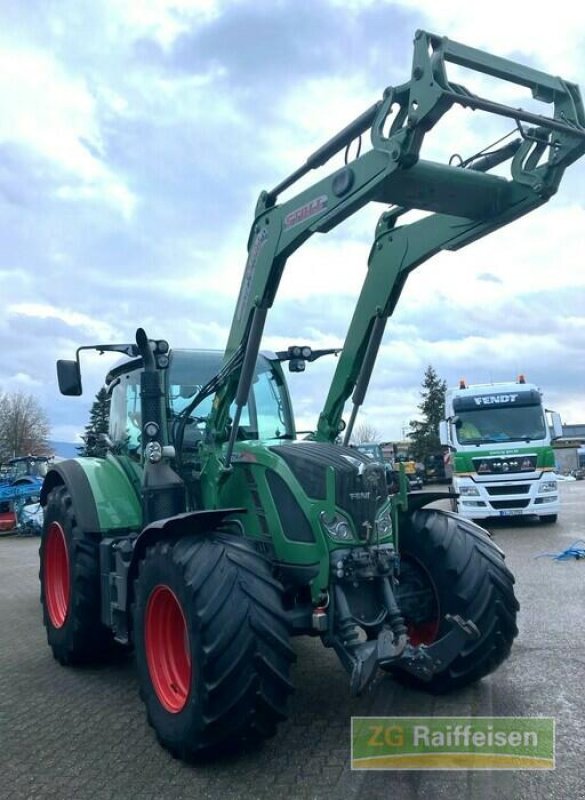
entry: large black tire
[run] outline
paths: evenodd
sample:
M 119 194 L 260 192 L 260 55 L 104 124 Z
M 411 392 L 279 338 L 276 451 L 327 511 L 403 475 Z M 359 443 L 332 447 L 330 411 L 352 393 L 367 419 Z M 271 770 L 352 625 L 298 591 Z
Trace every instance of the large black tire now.
M 207 756 L 247 738 L 256 740 L 273 736 L 278 722 L 286 718 L 286 702 L 292 688 L 289 678 L 290 667 L 295 657 L 290 645 L 288 625 L 282 609 L 281 587 L 272 577 L 269 563 L 242 538 L 219 534 L 184 537 L 174 544 L 160 542 L 148 550 L 135 583 L 134 640 L 141 696 L 146 704 L 148 719 L 162 745 L 176 757 L 188 760 L 196 756 Z
M 100 660 L 112 650 L 113 638 L 111 632 L 100 623 L 100 580 L 98 543 L 92 536 L 84 531 L 78 524 L 69 490 L 64 486 L 58 486 L 49 493 L 44 513 L 43 531 L 40 546 L 40 574 L 41 592 L 40 597 L 48 642 L 57 661 L 64 665 L 77 665 Z
M 505 564 L 503 554 L 479 526 L 452 513 L 438 510 L 421 509 L 403 517 L 399 535 L 401 562 L 401 577 L 397 595 L 398 604 L 403 610 L 409 633 L 414 644 L 429 644 L 449 631 L 451 626 L 445 619 L 446 614 L 459 615 L 465 620 L 471 619 L 480 631 L 480 638 L 468 640 L 461 652 L 450 665 L 427 682 L 399 670 L 391 670 L 406 682 L 437 693 L 441 693 L 462 687 L 478 680 L 495 670 L 509 655 L 514 638 L 517 634 L 516 617 L 519 606 L 514 594 L 514 577 Z

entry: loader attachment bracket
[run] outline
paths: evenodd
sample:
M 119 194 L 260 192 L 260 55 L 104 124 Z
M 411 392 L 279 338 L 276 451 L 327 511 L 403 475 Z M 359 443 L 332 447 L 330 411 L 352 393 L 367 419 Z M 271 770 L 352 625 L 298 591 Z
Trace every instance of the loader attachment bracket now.
M 399 659 L 394 662 L 396 666 L 426 681 L 431 680 L 436 673 L 444 671 L 455 659 L 461 652 L 466 642 L 470 639 L 476 639 L 480 637 L 480 632 L 476 625 L 470 620 L 465 620 L 458 615 L 451 615 L 447 614 L 445 618 L 452 626 L 450 631 L 431 645 L 407 646 L 402 653 Z

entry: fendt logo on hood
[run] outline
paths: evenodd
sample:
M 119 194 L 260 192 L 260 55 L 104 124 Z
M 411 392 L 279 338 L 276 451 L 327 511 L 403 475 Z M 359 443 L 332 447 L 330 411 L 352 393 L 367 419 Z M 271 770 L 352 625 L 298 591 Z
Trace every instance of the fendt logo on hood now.
M 477 406 L 483 406 L 497 404 L 515 403 L 518 396 L 517 392 L 516 394 L 508 394 L 490 395 L 475 397 L 474 401 Z

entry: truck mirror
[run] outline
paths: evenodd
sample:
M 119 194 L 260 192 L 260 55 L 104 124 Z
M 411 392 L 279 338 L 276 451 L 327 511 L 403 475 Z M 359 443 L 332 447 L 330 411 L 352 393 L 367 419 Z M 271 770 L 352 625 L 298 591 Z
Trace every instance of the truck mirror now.
M 556 439 L 561 438 L 563 434 L 561 418 L 558 412 L 550 412 L 550 418 L 551 438 Z
M 439 437 L 441 445 L 445 446 L 449 446 L 448 426 L 446 421 L 439 421 Z
M 78 361 L 62 360 L 57 360 L 57 368 L 58 384 L 61 393 L 66 396 L 80 396 L 82 393 L 82 387 L 79 363 Z

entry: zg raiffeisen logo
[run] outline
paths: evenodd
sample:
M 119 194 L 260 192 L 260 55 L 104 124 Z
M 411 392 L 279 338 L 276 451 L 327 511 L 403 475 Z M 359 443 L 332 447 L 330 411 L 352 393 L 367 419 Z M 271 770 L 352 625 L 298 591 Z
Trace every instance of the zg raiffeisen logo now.
M 483 770 L 527 770 L 549 770 L 555 767 L 555 734 L 554 719 L 543 717 L 475 717 L 469 718 L 447 717 L 353 717 L 352 721 L 351 764 L 353 769 L 366 770 Z

